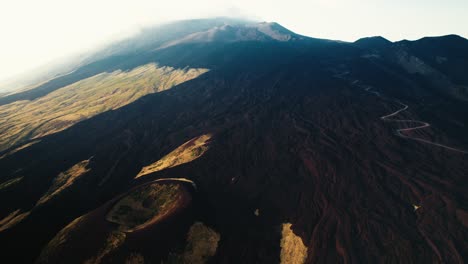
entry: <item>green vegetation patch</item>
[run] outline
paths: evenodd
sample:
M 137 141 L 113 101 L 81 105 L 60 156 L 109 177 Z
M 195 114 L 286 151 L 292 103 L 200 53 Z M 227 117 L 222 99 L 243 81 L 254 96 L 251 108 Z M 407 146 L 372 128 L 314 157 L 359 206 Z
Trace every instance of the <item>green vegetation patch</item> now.
M 218 244 L 221 237 L 219 233 L 207 226 L 201 222 L 195 222 L 191 227 L 187 235 L 187 239 L 185 249 L 181 252 L 173 253 L 169 254 L 167 261 L 163 263 L 172 264 L 201 264 L 208 263 L 209 259 L 215 255 L 217 250 Z
M 220 239 L 220 234 L 200 222 L 196 222 L 190 229 L 188 234 L 187 241 L 187 245 L 184 254 L 184 263 L 189 263 L 198 264 L 207 263 L 208 259 L 216 254 L 218 243 Z
M 0 190 L 4 189 L 15 184 L 19 182 L 24 178 L 22 177 L 16 177 L 18 178 L 14 178 L 4 182 L 0 184 Z
M 133 229 L 146 223 L 152 220 L 156 220 L 162 217 L 172 210 L 176 206 L 178 201 L 182 195 L 182 187 L 178 184 L 168 184 L 154 183 L 142 187 L 130 193 L 115 204 L 106 217 L 107 221 L 115 223 L 120 225 L 121 230 L 126 231 L 133 231 Z

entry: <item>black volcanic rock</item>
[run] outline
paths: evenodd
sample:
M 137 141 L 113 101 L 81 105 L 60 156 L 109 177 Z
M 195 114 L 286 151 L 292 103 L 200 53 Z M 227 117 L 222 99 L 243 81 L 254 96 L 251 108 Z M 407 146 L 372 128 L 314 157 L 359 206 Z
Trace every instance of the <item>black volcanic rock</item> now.
M 1 183 L 20 177 L 20 181 L 1 191 L 0 219 L 19 209 L 29 214 L 15 225 L 0 232 L 0 242 L 5 258 L 15 259 L 19 263 L 33 263 L 50 241 L 68 241 L 55 236 L 72 221 L 85 214 L 85 225 L 79 226 L 66 253 L 54 252 L 62 262 L 73 263 L 80 255 L 80 235 L 92 238 L 91 232 L 105 242 L 105 231 L 112 226 L 102 220 L 103 210 L 117 197 L 140 185 L 160 178 L 185 178 L 194 181 L 193 204 L 170 221 L 155 227 L 156 233 L 131 234 L 101 259 L 114 262 L 124 262 L 130 254 L 137 253 L 156 263 L 176 258 L 186 247 L 187 229 L 191 224 L 201 222 L 220 236 L 210 263 L 280 263 L 281 257 L 282 225 L 289 222 L 293 232 L 307 248 L 305 263 L 464 263 L 468 258 L 468 200 L 467 189 L 468 155 L 462 151 L 468 149 L 468 109 L 465 101 L 433 88 L 435 75 L 461 85 L 468 65 L 463 58 L 468 51 L 463 40 L 426 39 L 413 42 L 392 43 L 380 38 L 363 39 L 355 43 L 328 41 L 299 36 L 274 23 L 254 25 L 218 25 L 193 32 L 188 32 L 159 44 L 144 52 L 95 62 L 104 64 L 99 70 L 128 69 L 150 62 L 178 68 L 199 67 L 210 69 L 208 73 L 163 92 L 146 96 L 124 107 L 103 113 L 60 132 L 43 138 L 37 143 L 0 159 Z M 163 168 L 140 178 L 134 178 L 143 168 L 162 159 L 192 139 L 207 134 L 211 136 L 203 155 L 189 162 Z M 51 201 L 40 206 L 35 204 L 49 188 L 55 177 L 81 161 L 89 159 L 88 171 Z M 448 58 L 449 66 L 436 67 L 429 54 L 434 50 Z M 424 74 L 425 66 L 410 72 L 416 61 L 428 66 L 429 74 Z M 421 122 L 427 122 L 427 127 L 400 132 L 396 129 L 419 127 Z M 449 42 L 456 41 L 458 60 Z M 372 53 L 379 48 L 382 56 L 363 56 Z M 65 82 L 73 82 L 78 75 L 70 74 Z M 86 255 L 100 255 L 105 249 L 90 252 Z M 92 70 L 88 64 L 81 71 Z M 397 112 L 392 118 L 381 118 Z

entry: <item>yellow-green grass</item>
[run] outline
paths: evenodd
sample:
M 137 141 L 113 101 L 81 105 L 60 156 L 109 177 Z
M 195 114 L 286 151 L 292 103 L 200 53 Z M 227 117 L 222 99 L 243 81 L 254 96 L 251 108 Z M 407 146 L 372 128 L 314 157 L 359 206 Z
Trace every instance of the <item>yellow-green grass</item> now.
M 78 178 L 90 170 L 87 167 L 89 163 L 89 160 L 85 160 L 78 163 L 73 166 L 66 171 L 59 174 L 54 180 L 51 187 L 49 189 L 39 200 L 36 205 L 40 205 L 46 202 L 64 190 L 70 187 Z M 19 209 L 0 220 L 0 232 L 7 229 L 12 227 L 20 222 L 29 216 L 30 212 L 23 212 Z M 21 181 L 24 177 L 17 177 L 0 184 L 0 190 L 7 188 Z
M 110 253 L 114 251 L 120 247 L 125 241 L 126 237 L 126 234 L 122 232 L 118 231 L 114 231 L 109 234 L 103 247 L 99 252 L 98 255 L 92 258 L 85 261 L 84 264 L 97 264 L 102 263 L 102 259 Z
M 207 69 L 177 69 L 170 67 L 160 67 L 152 62 L 129 71 L 118 70 L 110 73 L 102 73 L 61 88 L 33 101 L 18 101 L 0 107 L 0 151 L 25 141 L 61 131 L 80 121 L 84 120 L 103 112 L 116 109 L 131 103 L 145 95 L 166 90 L 179 84 L 195 78 L 208 71 Z
M 56 234 L 54 238 L 45 246 L 40 255 L 38 259 L 37 263 L 49 263 L 49 258 L 53 255 L 60 251 L 66 243 L 71 233 L 76 232 L 76 230 L 80 228 L 85 219 L 86 215 L 75 219 L 64 228 Z
M 22 180 L 24 178 L 22 177 L 16 177 L 18 178 L 14 178 L 6 181 L 0 184 L 0 190 L 5 189 L 16 184 Z
M 192 139 L 186 142 L 165 156 L 159 160 L 149 165 L 142 168 L 135 178 L 138 178 L 145 175 L 165 169 L 173 167 L 190 162 L 198 158 L 204 154 L 208 149 L 207 143 L 211 137 L 211 134 L 206 134 Z
M 14 226 L 23 220 L 28 216 L 29 216 L 30 212 L 21 212 L 23 211 L 19 209 L 11 213 L 0 221 L 0 232 L 1 232 Z
M 217 248 L 221 237 L 219 233 L 207 226 L 201 222 L 196 222 L 191 226 L 189 231 L 187 235 L 186 245 L 182 252 L 169 254 L 167 261 L 162 263 L 173 264 L 203 264 L 208 262 L 210 258 L 216 254 Z
M 90 170 L 88 167 L 90 159 L 79 162 L 64 172 L 61 172 L 54 180 L 51 187 L 49 189 L 39 200 L 37 203 L 38 206 L 46 202 L 64 190 L 68 188 L 80 177 Z
M 183 255 L 184 263 L 189 263 L 198 264 L 207 263 L 208 259 L 216 254 L 218 243 L 220 239 L 220 234 L 200 222 L 198 222 L 190 227 L 187 239 L 187 243 L 185 251 Z
M 73 237 L 77 232 L 81 232 L 80 228 L 81 229 L 83 225 L 87 220 L 88 215 L 84 215 L 76 219 L 69 224 L 58 233 L 44 248 L 41 253 L 38 259 L 37 263 L 47 263 L 51 262 L 51 259 L 55 259 L 60 252 L 65 247 L 67 247 L 67 243 L 71 237 Z M 96 256 L 90 258 L 83 262 L 87 264 L 102 263 L 102 259 L 106 256 L 119 248 L 125 241 L 126 237 L 126 233 L 116 230 L 108 233 L 107 237 L 103 243 L 101 248 L 96 252 Z
M 281 250 L 280 260 L 281 260 L 280 264 L 301 264 L 306 262 L 307 256 L 307 248 L 304 244 L 301 238 L 295 234 L 291 228 L 292 224 L 290 223 L 284 223 L 282 226 L 282 238 L 280 242 Z
M 52 259 L 56 260 L 62 250 L 69 246 L 70 237 L 73 242 L 73 237 L 77 235 L 83 229 L 83 225 L 89 225 L 89 214 L 77 218 L 56 234 L 54 238 L 44 247 L 36 263 L 47 263 L 54 262 Z M 102 263 L 102 259 L 119 248 L 119 247 L 123 245 L 126 239 L 126 234 L 123 232 L 118 230 L 114 230 L 107 233 L 104 241 L 103 239 L 100 249 L 96 251 L 96 255 L 87 259 L 83 263 L 91 264 L 92 263 Z
M 1 159 L 8 156 L 13 154 L 19 151 L 29 147 L 41 141 L 39 140 L 35 140 L 28 143 L 22 145 L 12 150 L 1 156 L 0 155 L 0 159 Z
M 139 188 L 133 191 L 118 201 L 112 208 L 106 216 L 106 220 L 119 225 L 119 229 L 128 232 L 133 231 L 142 227 L 146 224 L 155 222 L 162 218 L 172 211 L 178 204 L 183 194 L 182 187 L 178 184 L 168 184 L 152 183 Z

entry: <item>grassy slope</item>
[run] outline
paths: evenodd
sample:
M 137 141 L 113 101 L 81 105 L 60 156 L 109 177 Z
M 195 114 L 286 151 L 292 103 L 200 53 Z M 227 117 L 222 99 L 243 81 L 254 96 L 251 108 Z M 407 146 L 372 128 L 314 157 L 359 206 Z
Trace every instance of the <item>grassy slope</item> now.
M 304 244 L 300 236 L 296 235 L 291 228 L 292 224 L 290 223 L 282 223 L 282 238 L 280 242 L 281 249 L 281 253 L 280 257 L 281 261 L 281 264 L 290 263 L 294 263 L 301 264 L 306 262 L 307 256 L 307 248 Z
M 54 180 L 51 187 L 49 189 L 39 200 L 37 203 L 37 205 L 43 204 L 61 192 L 69 187 L 80 177 L 89 171 L 88 165 L 90 160 L 89 159 L 78 163 L 66 171 L 59 174 Z
M 0 106 L 0 119 L 4 121 L 0 122 L 0 152 L 12 146 L 31 139 L 40 137 L 61 131 L 80 121 L 106 111 L 116 109 L 135 101 L 145 95 L 166 90 L 180 83 L 193 79 L 206 72 L 206 69 L 176 69 L 169 67 L 159 67 L 155 64 L 149 64 L 135 68 L 129 72 L 117 71 L 109 73 L 102 73 L 62 88 L 33 101 L 22 101 Z
M 135 178 L 138 178 L 145 175 L 165 169 L 173 167 L 190 162 L 198 158 L 204 154 L 208 149 L 207 143 L 211 137 L 210 133 L 192 139 L 185 143 L 156 162 L 144 167 Z

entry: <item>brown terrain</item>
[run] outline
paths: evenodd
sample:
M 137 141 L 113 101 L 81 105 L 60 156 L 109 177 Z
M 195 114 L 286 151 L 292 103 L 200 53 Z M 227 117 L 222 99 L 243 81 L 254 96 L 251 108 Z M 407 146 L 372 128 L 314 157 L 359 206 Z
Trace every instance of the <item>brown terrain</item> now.
M 136 46 L 130 41 L 108 48 L 112 57 L 98 60 L 70 75 L 38 87 L 38 91 L 2 98 L 2 107 L 16 109 L 18 104 L 36 104 L 43 98 L 72 87 L 85 76 L 103 74 L 129 74 L 150 63 L 174 73 L 196 71 L 166 89 L 154 90 L 97 113 L 46 134 L 28 134 L 16 143 L 5 139 L 5 150 L 0 153 L 0 198 L 3 202 L 0 207 L 0 244 L 5 258 L 15 259 L 17 263 L 422 263 L 465 263 L 468 259 L 468 156 L 468 105 L 466 89 L 468 85 L 468 40 L 455 36 L 450 36 L 392 43 L 382 38 L 370 38 L 350 43 L 309 38 L 297 35 L 274 23 L 246 27 L 230 21 L 231 27 L 224 26 L 224 22 L 204 20 L 167 26 L 172 35 L 158 42 L 147 42 L 152 38 L 136 37 Z M 20 128 L 19 119 L 2 119 L 2 127 Z M 142 48 L 136 53 L 121 53 L 126 46 Z M 30 98 L 25 101 L 8 102 L 16 98 Z M 4 137 L 18 138 L 15 132 Z

